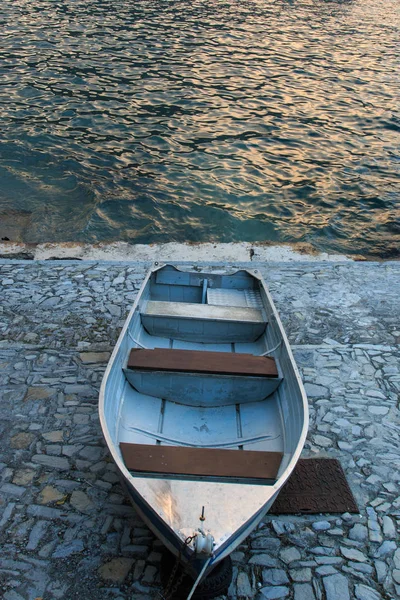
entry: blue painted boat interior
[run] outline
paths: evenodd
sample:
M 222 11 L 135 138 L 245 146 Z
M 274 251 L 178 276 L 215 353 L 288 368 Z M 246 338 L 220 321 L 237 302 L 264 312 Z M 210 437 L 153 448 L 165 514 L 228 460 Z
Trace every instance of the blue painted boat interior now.
M 153 273 L 141 296 L 114 364 L 109 383 L 114 389 L 114 408 L 111 428 L 116 446 L 122 441 L 143 444 L 162 444 L 270 451 L 279 451 L 283 453 L 282 472 L 296 446 L 303 419 L 295 419 L 295 413 L 300 410 L 298 401 L 290 404 L 287 392 L 293 385 L 289 378 L 280 377 L 276 389 L 263 394 L 255 401 L 249 401 L 245 386 L 254 387 L 254 382 L 245 382 L 237 386 L 237 392 L 232 401 L 222 404 L 216 393 L 205 407 L 191 401 L 189 388 L 186 397 L 186 404 L 179 398 L 172 398 L 171 389 L 167 399 L 164 392 L 167 386 L 165 374 L 153 373 L 149 376 L 148 389 L 153 393 L 146 393 L 131 384 L 126 377 L 121 377 L 121 371 L 125 369 L 128 354 L 132 347 L 165 348 L 226 352 L 236 352 L 260 355 L 271 349 L 281 374 L 283 362 L 287 359 L 278 328 L 274 326 L 274 318 L 259 280 L 244 271 L 231 275 L 185 273 L 168 266 Z M 256 306 L 262 316 L 262 334 L 254 340 L 253 323 L 240 333 L 241 341 L 229 341 L 229 330 L 235 338 L 235 323 L 223 320 L 213 322 L 212 335 L 196 330 L 190 333 L 192 322 L 197 320 L 195 310 L 191 318 L 184 317 L 170 320 L 170 335 L 166 336 L 164 323 L 160 328 L 163 335 L 157 335 L 157 324 L 151 326 L 152 334 L 146 330 L 146 308 L 150 302 L 181 303 L 187 306 L 207 304 L 207 290 L 215 291 L 223 298 L 224 291 L 233 292 L 245 302 L 244 296 L 250 292 L 253 296 L 251 310 Z M 200 389 L 207 378 L 198 377 Z M 226 377 L 226 384 L 232 386 L 232 378 Z M 183 339 L 179 339 L 182 335 L 182 323 L 184 327 Z M 214 341 L 223 338 L 223 342 Z

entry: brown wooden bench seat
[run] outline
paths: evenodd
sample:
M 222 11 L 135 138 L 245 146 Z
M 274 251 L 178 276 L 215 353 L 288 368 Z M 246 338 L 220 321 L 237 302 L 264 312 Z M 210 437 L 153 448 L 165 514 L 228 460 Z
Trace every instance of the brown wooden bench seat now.
M 275 480 L 280 466 L 283 455 L 281 452 L 275 452 L 186 447 L 178 446 L 135 444 L 121 442 L 120 447 L 126 466 L 130 471 L 168 475 L 178 475 L 227 478 L 235 478 Z
M 275 361 L 272 357 L 258 356 L 242 353 L 202 351 L 158 348 L 149 349 L 133 348 L 130 353 L 127 368 L 142 371 L 162 371 L 212 374 L 278 378 L 278 371 Z

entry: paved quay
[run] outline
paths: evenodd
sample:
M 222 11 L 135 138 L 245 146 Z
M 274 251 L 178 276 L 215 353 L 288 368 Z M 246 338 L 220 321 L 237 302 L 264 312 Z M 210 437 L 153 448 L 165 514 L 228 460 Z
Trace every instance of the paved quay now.
M 158 574 L 161 545 L 131 508 L 122 490 L 102 437 L 97 414 L 98 389 L 111 350 L 148 267 L 147 262 L 45 261 L 0 260 L 0 597 L 6 600 L 109 600 L 145 600 L 156 597 L 160 589 Z M 248 266 L 259 269 L 267 281 L 291 343 L 308 392 L 311 420 L 304 456 L 339 458 L 360 508 L 360 515 L 267 516 L 257 530 L 233 553 L 234 576 L 228 595 L 229 599 L 360 600 L 396 599 L 400 597 L 400 432 L 399 404 L 400 382 L 400 262 L 281 262 L 259 263 L 254 260 Z

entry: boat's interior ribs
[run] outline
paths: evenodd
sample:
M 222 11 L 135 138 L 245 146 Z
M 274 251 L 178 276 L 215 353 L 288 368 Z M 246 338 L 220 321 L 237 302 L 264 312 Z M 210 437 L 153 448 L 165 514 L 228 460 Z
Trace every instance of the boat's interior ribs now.
M 263 483 L 273 483 L 277 477 L 283 454 L 279 452 L 255 451 L 243 450 L 239 452 L 225 449 L 199 448 L 193 448 L 178 446 L 135 444 L 120 442 L 120 448 L 126 467 L 135 474 L 142 476 L 147 474 L 152 476 L 157 475 L 178 478 L 182 476 L 195 479 L 200 478 L 224 480 L 259 481 Z

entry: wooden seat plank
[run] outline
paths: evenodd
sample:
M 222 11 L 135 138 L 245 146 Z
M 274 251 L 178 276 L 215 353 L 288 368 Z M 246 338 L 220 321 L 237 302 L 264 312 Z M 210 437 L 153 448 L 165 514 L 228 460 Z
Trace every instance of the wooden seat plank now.
M 182 302 L 158 301 L 149 301 L 143 313 L 147 316 L 175 318 L 223 321 L 241 322 L 259 324 L 265 323 L 265 320 L 260 309 L 256 308 L 231 306 L 224 306 L 205 304 Z
M 130 353 L 127 366 L 130 369 L 152 371 L 185 372 L 211 374 L 262 377 L 278 377 L 278 371 L 275 361 L 272 357 L 258 356 L 242 353 L 219 352 L 157 348 L 150 349 L 133 348 Z
M 180 446 L 170 446 L 135 444 L 121 442 L 120 447 L 126 466 L 130 471 L 170 475 L 177 475 L 257 479 L 276 479 L 283 455 L 281 452 L 275 452 L 184 447 Z

